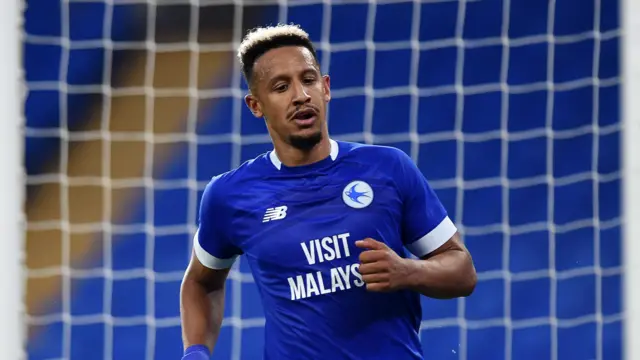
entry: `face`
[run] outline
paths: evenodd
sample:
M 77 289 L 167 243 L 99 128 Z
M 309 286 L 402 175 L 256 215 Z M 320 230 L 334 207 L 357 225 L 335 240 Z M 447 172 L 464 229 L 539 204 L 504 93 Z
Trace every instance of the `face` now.
M 326 131 L 326 106 L 330 99 L 330 84 L 328 75 L 322 76 L 310 51 L 303 47 L 296 47 L 290 46 L 270 50 L 257 60 L 254 66 L 254 70 L 251 93 L 245 97 L 246 104 L 257 118 L 264 117 L 271 136 L 275 142 L 283 142 L 300 149 L 311 148 L 321 140 Z

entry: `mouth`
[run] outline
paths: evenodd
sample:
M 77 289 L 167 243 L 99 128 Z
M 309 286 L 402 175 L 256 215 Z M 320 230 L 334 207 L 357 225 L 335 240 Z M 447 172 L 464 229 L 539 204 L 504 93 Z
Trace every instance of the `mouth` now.
M 295 113 L 292 118 L 299 126 L 309 126 L 313 124 L 317 118 L 317 114 L 315 110 L 311 109 L 304 109 L 306 110 L 301 110 Z

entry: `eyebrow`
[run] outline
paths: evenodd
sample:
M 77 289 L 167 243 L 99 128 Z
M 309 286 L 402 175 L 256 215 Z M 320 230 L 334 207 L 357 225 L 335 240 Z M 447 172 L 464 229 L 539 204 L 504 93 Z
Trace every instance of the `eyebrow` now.
M 292 77 L 288 74 L 284 73 L 279 73 L 281 74 L 277 74 L 268 80 L 267 84 L 271 85 L 276 82 L 281 80 L 285 80 L 290 78 Z M 310 67 L 312 68 L 307 68 L 302 71 L 300 75 L 304 75 L 311 74 L 317 75 L 319 70 L 314 67 Z

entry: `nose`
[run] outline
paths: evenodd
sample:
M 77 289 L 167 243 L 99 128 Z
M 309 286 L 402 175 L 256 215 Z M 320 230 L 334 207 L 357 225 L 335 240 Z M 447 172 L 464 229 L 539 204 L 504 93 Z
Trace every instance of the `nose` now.
M 298 82 L 293 87 L 293 104 L 297 106 L 300 105 L 310 102 L 311 98 L 307 91 L 307 90 L 304 85 Z

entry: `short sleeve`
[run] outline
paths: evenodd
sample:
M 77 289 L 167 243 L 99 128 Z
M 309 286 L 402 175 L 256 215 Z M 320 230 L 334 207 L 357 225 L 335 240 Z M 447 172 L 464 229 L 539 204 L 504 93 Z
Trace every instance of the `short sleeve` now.
M 230 220 L 228 210 L 215 179 L 208 184 L 203 193 L 200 206 L 199 215 L 199 224 L 198 229 L 194 237 L 194 247 L 195 253 L 199 261 L 205 266 L 212 269 L 223 269 L 230 268 L 233 264 L 238 255 L 242 253 L 232 242 L 229 229 Z
M 409 156 L 399 150 L 399 162 L 398 185 L 403 204 L 402 225 L 403 240 L 406 248 L 417 257 L 422 257 L 437 249 L 451 238 L 456 233 L 457 228 L 449 217 L 446 210 L 427 180 Z

